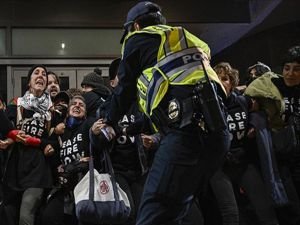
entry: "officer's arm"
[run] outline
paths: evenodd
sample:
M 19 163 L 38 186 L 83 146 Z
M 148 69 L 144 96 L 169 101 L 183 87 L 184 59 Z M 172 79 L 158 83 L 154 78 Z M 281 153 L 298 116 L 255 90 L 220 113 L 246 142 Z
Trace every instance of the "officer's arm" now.
M 114 90 L 110 104 L 107 112 L 107 116 L 108 123 L 116 124 L 122 115 L 124 115 L 131 105 L 137 98 L 137 89 L 136 85 L 138 77 L 141 75 L 143 69 L 150 67 L 156 63 L 156 58 L 160 39 L 155 36 L 155 37 L 143 35 L 135 35 L 130 38 L 127 42 L 124 51 L 123 57 L 120 63 L 118 74 L 119 82 L 118 86 Z
M 136 97 L 137 90 L 136 89 L 136 81 L 137 77 L 132 76 L 137 74 L 136 69 L 132 63 L 132 61 L 137 63 L 138 68 L 137 54 L 140 52 L 136 51 L 128 57 L 121 61 L 119 69 L 119 73 L 118 76 L 119 80 L 119 84 L 115 88 L 109 105 L 107 119 L 109 123 L 115 124 L 119 120 L 122 115 L 124 115 Z

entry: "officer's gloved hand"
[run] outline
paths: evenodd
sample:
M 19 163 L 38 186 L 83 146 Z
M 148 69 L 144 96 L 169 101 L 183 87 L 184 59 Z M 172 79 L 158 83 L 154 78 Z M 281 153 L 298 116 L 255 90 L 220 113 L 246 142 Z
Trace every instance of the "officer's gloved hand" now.
M 116 135 L 115 131 L 114 131 L 113 127 L 109 126 L 106 126 L 102 128 L 101 131 L 102 135 L 106 137 L 105 138 L 108 140 L 106 141 L 111 141 Z
M 91 130 L 94 135 L 99 136 L 105 139 L 107 140 L 105 141 L 111 141 L 116 135 L 116 133 L 113 127 L 107 124 L 106 124 L 104 119 L 99 119 L 92 125 Z

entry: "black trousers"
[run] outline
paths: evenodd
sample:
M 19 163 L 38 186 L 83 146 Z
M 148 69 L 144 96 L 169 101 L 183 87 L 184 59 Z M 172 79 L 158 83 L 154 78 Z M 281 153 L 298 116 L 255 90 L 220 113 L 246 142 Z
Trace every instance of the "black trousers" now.
M 214 149 L 206 147 L 196 127 L 188 127 L 185 129 L 170 131 L 163 139 L 157 151 L 145 185 L 139 210 L 137 220 L 137 225 L 182 224 L 184 219 L 189 212 L 197 194 L 203 187 L 210 177 L 216 170 L 216 168 L 220 166 L 220 162 L 224 155 L 225 148 L 228 148 L 229 139 L 228 133 L 225 132 L 214 137 L 216 145 Z
M 42 201 L 43 191 L 45 191 L 41 188 L 28 188 L 23 191 L 15 191 L 8 187 L 4 186 L 3 207 L 3 218 L 1 218 L 1 222 L 4 225 L 17 225 L 15 224 L 24 225 L 34 225 L 37 213 L 40 207 Z
M 41 225 L 67 225 L 64 220 L 64 195 L 62 190 L 61 189 L 50 195 L 52 196 L 48 199 L 48 200 L 44 202 L 44 206 L 41 213 Z
M 286 206 L 278 208 L 277 211 L 279 219 L 280 224 L 289 225 L 299 225 L 300 223 L 300 202 L 299 198 L 295 185 L 291 176 L 290 169 L 285 165 L 280 165 L 279 168 L 280 175 L 282 179 L 287 195 L 289 200 L 289 204 Z
M 135 171 L 119 172 L 115 171 L 115 175 L 117 183 L 118 183 L 122 190 L 126 193 L 130 203 L 131 209 L 130 217 L 129 218 L 124 225 L 134 225 L 136 221 L 136 216 L 138 208 L 140 203 L 141 197 L 143 190 L 146 177 L 146 176 L 137 175 Z

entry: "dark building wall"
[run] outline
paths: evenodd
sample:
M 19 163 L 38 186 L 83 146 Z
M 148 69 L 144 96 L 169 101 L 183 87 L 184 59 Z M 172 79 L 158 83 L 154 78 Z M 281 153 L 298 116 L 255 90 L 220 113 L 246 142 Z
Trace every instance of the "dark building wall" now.
M 258 60 L 270 66 L 274 72 L 281 73 L 281 66 L 282 58 L 287 49 L 295 45 L 300 45 L 300 21 L 291 23 L 275 27 L 253 35 L 247 37 L 242 39 L 213 57 L 212 66 L 222 61 L 226 61 L 230 63 L 233 67 L 237 68 L 240 72 L 241 83 L 246 79 L 245 76 L 246 71 L 249 66 L 255 64 Z
M 67 27 L 108 27 L 121 28 L 124 22 L 129 9 L 139 1 L 135 0 L 79 0 L 75 1 L 63 0 L 32 0 L 28 1 L 24 0 L 0 0 L 0 26 L 19 26 L 24 27 L 32 26 Z M 165 0 L 154 0 L 162 7 L 164 14 L 167 18 L 169 23 L 210 23 L 246 23 L 250 21 L 249 0 L 231 0 L 221 1 L 215 0 L 198 2 L 200 0 L 188 0 L 183 5 L 181 0 L 163 1 Z

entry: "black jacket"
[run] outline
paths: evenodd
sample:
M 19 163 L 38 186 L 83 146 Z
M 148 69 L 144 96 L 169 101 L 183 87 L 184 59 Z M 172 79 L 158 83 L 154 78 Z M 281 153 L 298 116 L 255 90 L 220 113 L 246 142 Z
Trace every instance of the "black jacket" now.
M 4 177 L 4 183 L 13 188 L 19 190 L 23 190 L 27 188 L 33 187 L 38 188 L 49 188 L 53 185 L 51 171 L 49 163 L 49 158 L 45 156 L 43 150 L 47 144 L 52 144 L 56 142 L 48 138 L 48 131 L 46 127 L 46 122 L 33 119 L 32 117 L 35 112 L 28 110 L 24 109 L 22 113 L 23 119 L 29 119 L 27 122 L 23 122 L 23 129 L 25 133 L 30 135 L 41 139 L 41 145 L 38 147 L 27 146 L 19 142 L 14 143 L 11 150 L 7 152 L 7 159 Z M 15 123 L 17 115 L 16 105 L 9 105 L 7 108 L 7 112 L 9 116 L 9 119 Z

